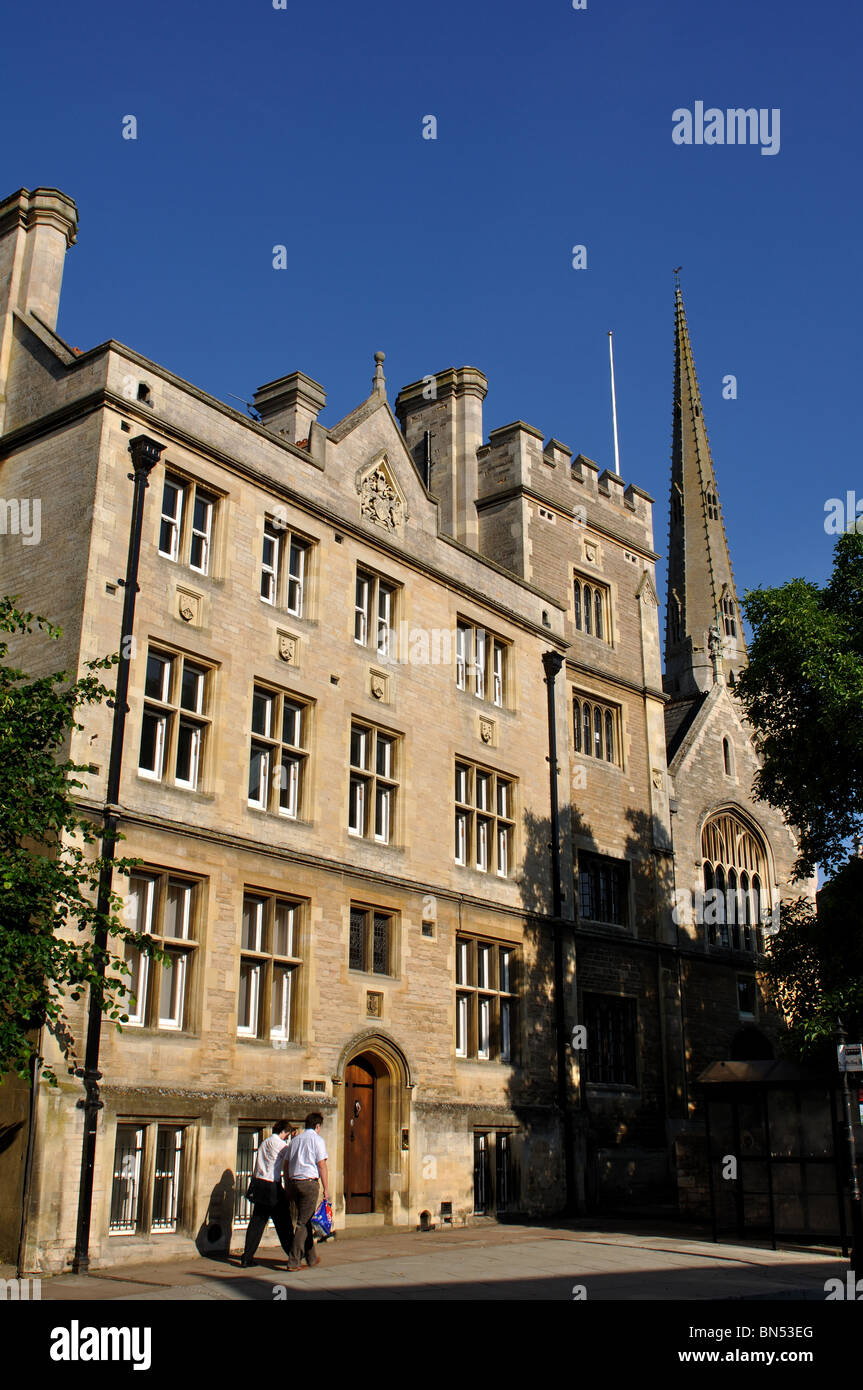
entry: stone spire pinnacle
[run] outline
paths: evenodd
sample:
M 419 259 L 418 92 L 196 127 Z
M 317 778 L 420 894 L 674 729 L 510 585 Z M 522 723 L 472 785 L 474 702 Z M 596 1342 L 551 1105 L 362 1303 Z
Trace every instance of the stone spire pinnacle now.
M 375 374 L 373 380 L 373 393 L 386 397 L 386 381 L 383 369 L 383 363 L 385 359 L 385 353 L 381 350 L 374 352 L 375 368 Z
M 671 491 L 664 687 L 668 693 L 684 695 L 709 690 L 713 684 L 729 680 L 747 662 L 747 653 L 681 289 L 677 269 L 675 273 L 675 354 Z

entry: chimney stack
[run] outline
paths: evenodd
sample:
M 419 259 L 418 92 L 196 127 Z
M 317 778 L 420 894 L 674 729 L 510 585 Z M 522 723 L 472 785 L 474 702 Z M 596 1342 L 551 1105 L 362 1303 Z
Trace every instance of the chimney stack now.
M 51 331 L 56 329 L 66 248 L 75 243 L 78 217 L 75 202 L 54 188 L 39 188 L 33 191 L 23 188 L 0 201 L 0 432 L 4 427 L 6 415 L 7 383 L 13 337 L 13 316 L 15 312 L 35 314 Z
M 75 243 L 78 217 L 76 204 L 61 191 L 51 188 L 39 188 L 31 192 L 23 188 L 0 202 L 0 304 L 5 314 L 14 309 L 34 313 L 53 331 L 56 327 L 66 249 Z
M 312 425 L 326 402 L 326 393 L 323 387 L 302 372 L 296 372 L 262 386 L 254 394 L 253 403 L 259 414 L 264 427 L 295 445 L 302 443 L 307 447 Z

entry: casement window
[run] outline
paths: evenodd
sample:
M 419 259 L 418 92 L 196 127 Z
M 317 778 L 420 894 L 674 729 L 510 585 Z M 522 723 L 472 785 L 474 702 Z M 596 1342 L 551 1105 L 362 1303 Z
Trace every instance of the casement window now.
M 620 709 L 577 694 L 573 699 L 573 735 L 575 752 L 621 766 Z
M 396 834 L 396 808 L 399 780 L 398 762 L 400 737 L 375 727 L 353 722 L 350 731 L 350 757 L 348 830 L 350 834 L 388 844 L 393 842 Z
M 125 1004 L 129 1026 L 180 1030 L 189 1026 L 191 988 L 199 937 L 197 910 L 201 883 L 170 874 L 141 870 L 130 875 L 125 911 L 126 924 L 131 930 L 152 937 L 166 954 L 165 960 L 153 959 L 130 943 L 125 943 L 124 954 L 131 974 L 123 977 L 130 995 Z
M 109 1224 L 109 1234 L 174 1233 L 181 1229 L 188 1126 L 166 1123 L 119 1123 L 116 1131 Z
M 307 606 L 306 597 L 311 543 L 270 519 L 266 519 L 264 526 L 260 586 L 261 599 L 270 604 L 281 607 L 295 616 L 303 616 Z
M 394 929 L 395 919 L 393 914 L 383 909 L 351 904 L 350 911 L 349 946 L 348 968 L 366 973 L 388 976 L 394 975 Z
M 629 868 L 626 862 L 603 857 L 579 850 L 578 863 L 579 912 L 581 918 L 599 922 L 623 926 L 628 925 Z
M 513 1131 L 506 1130 L 492 1131 L 474 1131 L 474 1213 L 478 1215 L 506 1212 L 516 1207 L 516 1173 L 513 1158 Z
M 587 1031 L 587 1080 L 592 1083 L 634 1086 L 638 1084 L 637 1059 L 637 1001 L 633 998 L 596 994 L 585 994 L 583 999 L 585 1023 Z
M 266 894 L 246 893 L 243 899 L 241 934 L 241 951 L 238 999 L 237 1032 L 239 1036 L 285 1041 L 295 1039 L 298 1030 L 297 1009 L 298 973 L 302 964 L 300 935 L 302 904 L 297 900 Z
M 141 776 L 155 781 L 172 781 L 175 786 L 196 791 L 201 784 L 205 750 L 210 728 L 209 708 L 212 671 L 195 659 L 151 647 L 148 649 L 138 771 Z
M 514 779 L 458 759 L 455 765 L 455 836 L 454 855 L 456 864 L 505 878 L 510 876 L 513 866 L 515 824 Z
M 606 642 L 611 643 L 610 598 L 608 587 L 575 574 L 573 583 L 574 609 L 574 621 L 576 629 L 598 638 Z
M 476 697 L 501 707 L 506 704 L 508 695 L 507 681 L 508 677 L 509 644 L 483 628 L 459 618 L 456 629 L 456 682 L 458 688 L 473 693 Z
M 234 1191 L 233 1226 L 237 1229 L 248 1227 L 252 1212 L 252 1206 L 246 1195 L 250 1179 L 253 1177 L 258 1148 L 265 1137 L 265 1131 L 259 1127 L 241 1126 L 238 1131 L 236 1165 L 236 1179 Z
M 354 640 L 359 645 L 374 649 L 380 657 L 386 657 L 394 654 L 397 586 L 358 566 L 356 574 L 355 595 Z
M 250 806 L 274 812 L 295 819 L 302 815 L 305 798 L 310 730 L 310 705 L 288 693 L 256 685 L 253 687 L 248 800 Z
M 458 937 L 456 941 L 456 1028 L 455 1049 L 457 1057 L 508 1062 L 513 1061 L 516 1005 L 515 952 L 511 946 L 467 937 Z
M 218 497 L 196 483 L 167 472 L 163 484 L 158 550 L 160 554 L 173 561 L 187 563 L 191 569 L 205 575 L 211 572 L 213 533 Z

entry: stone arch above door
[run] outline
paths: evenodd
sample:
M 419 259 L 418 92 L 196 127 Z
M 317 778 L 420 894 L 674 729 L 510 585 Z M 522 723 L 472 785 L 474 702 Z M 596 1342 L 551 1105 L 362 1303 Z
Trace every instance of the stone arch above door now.
M 346 1066 L 356 1057 L 363 1053 L 371 1053 L 385 1064 L 392 1079 L 399 1081 L 406 1089 L 412 1090 L 415 1083 L 409 1062 L 404 1052 L 396 1041 L 380 1029 L 368 1029 L 358 1033 L 342 1048 L 332 1080 L 335 1087 L 343 1084 Z

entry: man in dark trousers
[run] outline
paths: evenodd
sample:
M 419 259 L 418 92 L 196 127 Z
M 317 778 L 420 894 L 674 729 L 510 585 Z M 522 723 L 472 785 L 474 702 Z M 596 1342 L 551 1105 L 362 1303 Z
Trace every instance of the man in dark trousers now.
M 306 1116 L 304 1131 L 293 1138 L 287 1154 L 287 1196 L 297 1207 L 292 1249 L 288 1252 L 287 1271 L 299 1270 L 304 1255 L 310 1267 L 319 1262 L 311 1226 L 311 1219 L 319 1203 L 319 1181 L 322 1186 L 324 1200 L 330 1202 L 326 1144 L 319 1133 L 325 1119 L 320 1112 L 313 1112 Z
M 241 1266 L 246 1267 L 256 1264 L 254 1257 L 269 1219 L 273 1220 L 280 1243 L 289 1259 L 293 1240 L 293 1226 L 289 1207 L 282 1181 L 282 1168 L 289 1150 L 289 1137 L 295 1133 L 286 1119 L 274 1123 L 272 1135 L 262 1142 L 257 1150 L 252 1186 L 253 1211 L 247 1230 Z

